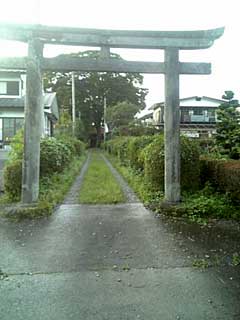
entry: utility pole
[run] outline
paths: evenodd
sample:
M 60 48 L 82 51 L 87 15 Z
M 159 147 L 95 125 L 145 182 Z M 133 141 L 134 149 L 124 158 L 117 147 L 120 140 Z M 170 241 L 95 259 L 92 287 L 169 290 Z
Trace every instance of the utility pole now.
M 75 74 L 76 73 L 72 72 L 72 127 L 73 135 L 75 134 L 75 130 L 76 118 L 76 113 L 75 96 Z

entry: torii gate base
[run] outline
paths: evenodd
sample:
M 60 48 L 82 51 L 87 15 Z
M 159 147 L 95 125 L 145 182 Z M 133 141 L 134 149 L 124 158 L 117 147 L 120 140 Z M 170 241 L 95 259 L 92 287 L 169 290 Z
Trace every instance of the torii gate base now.
M 120 72 L 161 73 L 165 74 L 165 124 L 164 128 L 165 140 L 165 203 L 174 204 L 180 202 L 180 127 L 179 120 L 180 116 L 179 107 L 179 74 L 211 74 L 211 67 L 210 63 L 179 63 L 179 50 L 205 49 L 210 47 L 214 41 L 223 34 L 225 28 L 199 31 L 126 31 L 52 27 L 37 25 L 24 25 L 0 24 L 0 38 L 28 42 L 29 46 L 28 58 L 10 58 L 0 59 L 0 69 L 27 69 L 27 86 L 25 116 L 25 140 L 22 188 L 22 203 L 27 204 L 38 202 L 39 189 L 40 145 L 41 122 L 43 111 L 41 70 L 62 71 L 97 71 Z M 48 59 L 43 57 L 43 43 L 101 47 L 102 56 L 98 59 L 93 59 L 66 57 Z M 110 48 L 129 48 L 152 49 L 165 49 L 165 63 L 127 61 L 114 59 L 110 59 Z

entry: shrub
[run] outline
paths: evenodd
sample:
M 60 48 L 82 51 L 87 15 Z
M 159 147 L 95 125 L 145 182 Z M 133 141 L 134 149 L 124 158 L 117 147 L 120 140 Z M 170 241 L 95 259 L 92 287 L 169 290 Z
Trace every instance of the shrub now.
M 14 160 L 6 166 L 5 165 L 4 174 L 4 187 L 5 191 L 9 196 L 11 200 L 18 200 L 20 196 L 21 192 L 22 171 L 22 161 L 20 160 Z
M 131 138 L 126 137 L 123 139 L 124 138 L 120 139 L 119 138 L 118 145 L 118 157 L 120 161 L 120 163 L 124 165 L 128 165 L 129 164 L 129 160 L 127 156 L 127 151 L 129 142 Z
M 144 162 L 144 172 L 146 180 L 151 186 L 153 190 L 164 190 L 164 139 L 162 135 L 158 135 L 154 140 L 154 141 L 144 148 L 142 155 Z M 193 191 L 199 188 L 200 169 L 199 158 L 199 150 L 198 146 L 196 142 L 185 137 L 181 137 L 180 144 L 181 142 L 181 186 L 183 190 L 189 190 Z
M 11 150 L 9 156 L 10 161 L 13 160 L 21 159 L 23 158 L 24 140 L 23 133 L 23 129 L 20 129 L 12 139 L 11 144 Z
M 40 165 L 40 175 L 43 176 L 50 175 L 54 173 L 61 172 L 70 161 L 71 157 L 72 151 L 68 145 L 54 138 L 45 138 L 41 140 Z
M 107 151 L 118 157 L 121 164 L 125 165 L 129 165 L 133 168 L 139 170 L 144 170 L 145 179 L 147 184 L 151 186 L 152 190 L 164 190 L 164 140 L 163 135 L 154 135 L 156 136 L 132 137 L 121 137 L 113 139 L 105 143 L 104 146 Z M 198 189 L 199 185 L 200 168 L 199 167 L 199 150 L 198 145 L 196 142 L 185 137 L 181 137 L 181 185 L 184 190 L 194 190 Z
M 81 156 L 84 152 L 86 147 L 84 143 L 81 141 L 77 139 L 73 139 L 72 142 L 73 145 L 75 150 L 74 153 L 77 156 Z
M 157 127 L 151 126 L 147 126 L 140 123 L 132 123 L 128 125 L 126 125 L 120 126 L 120 127 L 114 130 L 113 131 L 113 135 L 116 136 L 135 136 L 153 135 L 159 133 L 159 130 L 155 128 Z
M 62 143 L 68 147 L 73 155 L 79 156 L 82 155 L 85 149 L 85 144 L 81 141 L 73 137 L 63 136 L 62 136 L 56 140 Z
M 57 138 L 42 138 L 40 145 L 40 178 L 52 176 L 55 173 L 59 173 L 63 171 L 68 165 L 71 161 L 74 156 L 79 156 L 83 154 L 84 148 L 84 144 L 80 141 L 74 138 L 61 138 L 61 140 L 55 139 Z M 12 149 L 10 159 L 5 167 L 4 172 L 4 188 L 6 192 L 11 199 L 15 200 L 19 198 L 21 193 L 22 167 L 23 145 L 22 131 L 15 136 L 13 140 Z
M 227 193 L 232 200 L 240 202 L 240 161 L 234 160 L 219 160 L 205 159 L 201 159 L 201 179 L 202 185 L 208 181 L 219 191 L 223 193 Z
M 216 152 L 215 142 L 213 138 L 202 138 L 198 140 L 199 145 L 201 152 L 201 154 L 209 154 L 211 151 L 211 153 L 215 151 Z
M 143 170 L 144 166 L 144 164 L 141 156 L 140 155 L 143 149 L 154 140 L 154 136 L 142 136 L 140 137 L 134 137 L 131 139 L 129 141 L 127 149 L 127 154 L 129 161 L 130 166 L 134 169 L 137 170 Z
M 192 191 L 198 190 L 200 185 L 200 151 L 197 142 L 186 137 L 182 137 L 180 138 L 181 148 L 181 186 L 183 190 L 187 190 Z
M 147 181 L 153 190 L 164 190 L 164 139 L 163 135 L 158 135 L 160 136 L 155 137 L 154 141 L 147 146 L 142 150 L 141 156 L 144 162 L 144 173 L 146 181 Z
M 128 144 L 131 138 L 129 137 L 119 137 L 114 139 L 113 139 L 105 143 L 104 145 L 108 152 L 118 157 L 118 158 L 121 163 L 121 164 L 126 165 L 128 164 L 127 152 Z
M 185 210 L 185 212 L 191 220 L 198 221 L 202 219 L 210 217 L 221 218 L 232 218 L 239 219 L 239 214 L 236 209 L 236 208 L 231 201 L 226 195 L 222 195 L 218 193 L 214 192 L 214 188 L 206 182 L 206 186 L 200 191 L 196 193 L 191 195 L 187 194 L 184 195 L 184 202 L 183 206 Z

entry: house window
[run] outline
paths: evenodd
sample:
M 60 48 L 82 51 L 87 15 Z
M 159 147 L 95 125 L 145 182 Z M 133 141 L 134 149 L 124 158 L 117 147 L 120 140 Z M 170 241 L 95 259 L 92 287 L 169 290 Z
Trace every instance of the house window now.
M 24 124 L 24 119 L 22 118 L 16 118 L 15 121 L 15 133 L 22 128 L 23 128 Z
M 0 81 L 0 95 L 19 96 L 20 92 L 19 85 L 19 81 Z
M 23 127 L 24 119 L 22 118 L 3 118 L 3 140 L 6 141 L 10 141 L 13 136 L 17 133 L 17 131 Z
M 1 80 L 0 85 L 0 94 L 2 95 L 6 95 L 7 93 L 7 83 L 6 82 L 2 82 Z
M 4 119 L 3 122 L 3 140 L 6 141 L 7 141 L 14 136 L 14 123 L 15 119 L 10 118 L 8 119 Z
M 193 114 L 196 115 L 203 115 L 203 109 L 199 108 L 194 108 Z
M 14 95 L 19 96 L 19 81 L 11 81 L 7 82 L 7 95 Z

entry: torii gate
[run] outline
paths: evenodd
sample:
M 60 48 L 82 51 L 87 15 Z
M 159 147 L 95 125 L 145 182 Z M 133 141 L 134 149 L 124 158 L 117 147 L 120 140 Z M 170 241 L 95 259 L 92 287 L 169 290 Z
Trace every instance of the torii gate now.
M 27 69 L 27 83 L 25 109 L 24 152 L 22 188 L 22 204 L 32 204 L 38 201 L 39 191 L 40 144 L 41 121 L 43 112 L 42 93 L 42 70 L 61 71 L 92 71 L 149 73 L 165 75 L 165 123 L 164 128 L 165 150 L 165 201 L 169 203 L 178 203 L 180 199 L 180 148 L 179 75 L 184 74 L 211 74 L 211 63 L 183 63 L 179 61 L 179 50 L 205 49 L 211 47 L 216 39 L 223 35 L 224 27 L 210 30 L 190 31 L 131 31 L 105 30 L 59 27 L 52 27 L 40 25 L 30 25 L 0 24 L 0 38 L 10 40 L 28 42 L 28 57 L 22 58 L 0 58 L 0 69 Z M 43 44 L 87 46 L 101 47 L 101 58 L 97 59 L 71 57 L 43 58 Z M 145 62 L 110 59 L 110 48 L 164 49 L 165 53 L 165 63 Z

